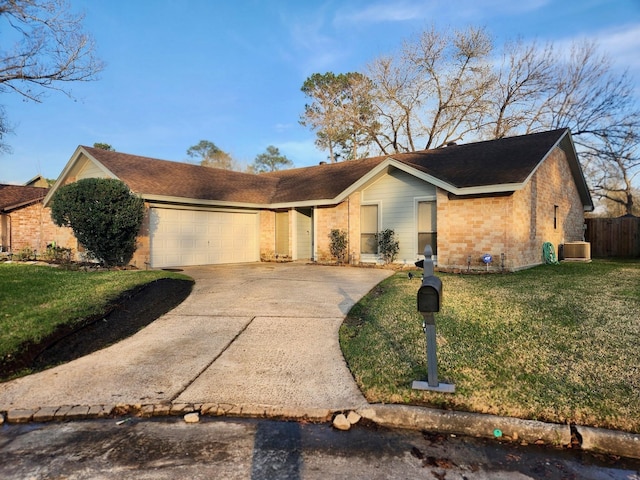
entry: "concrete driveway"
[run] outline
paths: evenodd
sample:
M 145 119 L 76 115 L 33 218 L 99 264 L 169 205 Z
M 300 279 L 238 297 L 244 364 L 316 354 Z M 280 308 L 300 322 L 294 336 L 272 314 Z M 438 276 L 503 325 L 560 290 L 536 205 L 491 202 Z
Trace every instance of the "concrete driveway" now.
M 202 403 L 314 408 L 336 410 L 362 407 L 366 403 L 347 368 L 339 347 L 338 330 L 347 312 L 365 294 L 393 272 L 380 269 L 316 266 L 292 263 L 280 264 L 256 264 L 183 268 L 184 272 L 197 280 L 192 293 L 182 304 L 133 336 L 110 347 L 47 371 L 0 384 L 0 411 L 76 405 L 153 405 L 174 403 Z

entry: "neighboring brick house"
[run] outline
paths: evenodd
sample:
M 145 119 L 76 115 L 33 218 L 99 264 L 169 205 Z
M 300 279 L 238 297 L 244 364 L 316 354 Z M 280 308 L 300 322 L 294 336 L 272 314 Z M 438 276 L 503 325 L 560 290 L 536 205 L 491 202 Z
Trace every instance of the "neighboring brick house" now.
M 516 270 L 542 263 L 542 244 L 549 241 L 555 245 L 583 239 L 584 212 L 594 208 L 568 129 L 427 150 L 255 175 L 148 158 L 82 146 L 78 147 L 45 200 L 45 206 L 58 186 L 89 177 L 119 178 L 145 200 L 146 214 L 133 264 L 160 267 L 247 262 L 278 258 L 329 261 L 329 233 L 334 228 L 348 232 L 349 258 L 352 263 L 378 262 L 375 234 L 389 227 L 395 231 L 400 247 L 397 262 L 411 264 L 421 257 L 426 243 L 432 245 L 439 267 L 452 269 L 483 266 L 479 258 L 488 252 L 496 259 L 492 267 Z
M 0 185 L 0 251 L 16 253 L 27 248 L 37 252 L 43 252 L 48 244 L 55 242 L 68 244 L 76 242 L 70 229 L 57 227 L 52 221 L 50 209 L 43 206 L 43 201 L 48 191 L 48 188 L 14 185 Z M 36 184 L 40 182 L 39 177 L 35 177 L 29 184 Z

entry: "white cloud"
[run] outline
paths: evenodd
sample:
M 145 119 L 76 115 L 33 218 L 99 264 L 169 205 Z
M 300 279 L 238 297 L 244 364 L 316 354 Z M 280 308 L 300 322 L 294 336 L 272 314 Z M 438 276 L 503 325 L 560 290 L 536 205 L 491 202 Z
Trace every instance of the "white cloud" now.
M 612 62 L 612 67 L 617 70 L 628 69 L 633 76 L 640 82 L 640 57 L 638 53 L 640 50 L 640 24 L 628 24 L 601 30 L 593 30 L 588 33 L 582 34 L 572 37 L 554 41 L 554 46 L 561 52 L 568 53 L 575 42 L 588 41 L 595 41 L 597 44 L 601 53 L 606 54 Z
M 527 14 L 545 8 L 550 4 L 551 0 L 534 0 L 505 2 L 504 0 L 460 0 L 445 2 L 435 2 L 431 0 L 399 0 L 391 2 L 387 1 L 375 3 L 363 8 L 347 7 L 338 11 L 334 18 L 334 25 L 343 27 L 347 25 L 355 26 L 366 24 L 397 22 L 426 21 L 442 22 L 455 24 L 460 21 L 477 21 L 493 17 L 498 14 L 513 16 Z
M 307 75 L 313 72 L 321 71 L 332 68 L 340 59 L 344 57 L 345 53 L 334 33 L 331 25 L 326 21 L 329 15 L 326 6 L 296 12 L 284 11 L 280 12 L 280 21 L 288 33 L 287 43 L 281 43 L 278 50 L 282 58 L 288 62 L 296 65 L 297 69 Z
M 386 2 L 373 4 L 361 9 L 350 8 L 341 10 L 337 12 L 334 18 L 334 24 L 339 25 L 349 24 L 393 22 L 401 22 L 424 18 L 426 13 L 426 7 L 420 2 L 414 2 L 401 1 L 397 2 Z
M 640 73 L 640 24 L 633 24 L 600 32 L 596 34 L 596 38 L 604 51 L 610 54 L 615 63 Z
M 280 133 L 285 132 L 293 128 L 296 125 L 289 123 L 276 123 L 273 128 L 276 132 Z

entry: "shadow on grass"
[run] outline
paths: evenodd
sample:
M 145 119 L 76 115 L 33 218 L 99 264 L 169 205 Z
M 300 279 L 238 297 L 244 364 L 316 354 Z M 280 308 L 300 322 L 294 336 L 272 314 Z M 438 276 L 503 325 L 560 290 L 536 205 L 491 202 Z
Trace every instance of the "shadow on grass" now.
M 72 325 L 63 325 L 51 335 L 36 344 L 25 345 L 20 354 L 10 359 L 5 359 L 0 366 L 0 381 L 6 380 L 43 370 L 84 356 L 118 342 L 132 335 L 183 302 L 191 292 L 194 282 L 186 280 L 163 278 L 124 293 L 109 305 L 104 314 L 85 319 Z

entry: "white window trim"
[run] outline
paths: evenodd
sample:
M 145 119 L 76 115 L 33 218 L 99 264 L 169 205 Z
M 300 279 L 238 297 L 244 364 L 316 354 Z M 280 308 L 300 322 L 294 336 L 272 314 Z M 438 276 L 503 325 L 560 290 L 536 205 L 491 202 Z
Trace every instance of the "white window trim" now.
M 419 210 L 418 204 L 422 202 L 436 202 L 436 211 L 437 213 L 437 195 L 430 195 L 428 196 L 414 197 L 414 230 L 413 234 L 414 242 L 414 251 L 418 252 L 418 225 L 419 220 L 418 216 Z M 421 260 L 425 258 L 424 257 L 423 253 L 417 253 L 417 260 Z M 432 255 L 435 264 L 437 264 L 437 255 Z M 438 226 L 438 216 L 436 212 L 436 227 Z M 437 227 L 436 232 L 437 234 Z
M 377 227 L 378 233 L 381 229 L 382 221 L 382 201 L 369 201 L 365 202 L 361 202 L 360 207 L 365 206 L 370 206 L 374 205 L 377 206 Z M 381 263 L 381 258 L 379 254 L 364 254 L 360 251 L 360 263 Z M 358 241 L 358 249 L 360 250 L 361 246 L 361 240 L 362 230 L 360 227 L 360 235 Z

